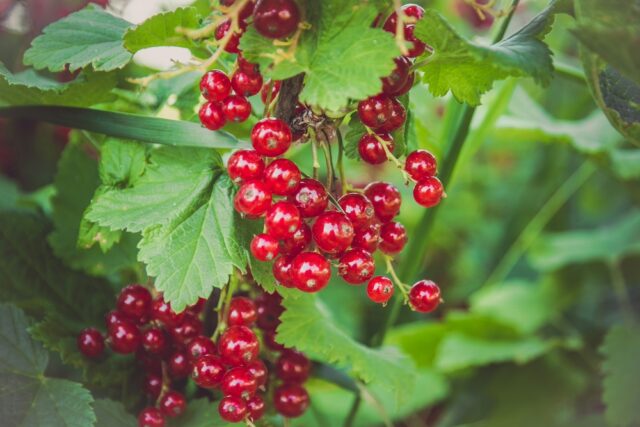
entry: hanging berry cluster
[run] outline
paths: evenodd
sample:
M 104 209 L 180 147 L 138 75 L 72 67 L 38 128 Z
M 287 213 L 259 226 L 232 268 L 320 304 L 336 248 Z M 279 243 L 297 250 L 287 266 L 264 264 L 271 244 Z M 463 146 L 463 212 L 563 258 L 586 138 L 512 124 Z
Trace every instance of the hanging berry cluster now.
M 292 418 L 302 415 L 309 405 L 309 396 L 303 385 L 309 375 L 311 363 L 305 355 L 292 349 L 288 349 L 275 341 L 276 328 L 283 309 L 279 295 L 264 293 L 256 287 L 251 289 L 254 299 L 247 296 L 219 297 L 217 327 L 212 339 L 204 334 L 205 299 L 177 314 L 160 294 L 154 298 L 148 289 L 140 285 L 129 285 L 122 290 L 117 300 L 116 308 L 105 316 L 106 337 L 96 328 L 85 328 L 77 337 L 78 348 L 85 357 L 96 360 L 102 358 L 106 345 L 117 354 L 133 354 L 144 369 L 145 377 L 142 389 L 152 404 L 141 410 L 138 417 L 139 427 L 163 427 L 167 418 L 179 417 L 187 408 L 187 400 L 181 391 L 185 389 L 185 379 L 190 377 L 201 389 L 215 391 L 210 397 L 220 396 L 218 410 L 221 417 L 228 422 L 253 422 L 259 420 L 267 410 L 266 396 L 271 396 L 272 407 L 281 415 Z M 260 335 L 264 346 L 261 353 Z

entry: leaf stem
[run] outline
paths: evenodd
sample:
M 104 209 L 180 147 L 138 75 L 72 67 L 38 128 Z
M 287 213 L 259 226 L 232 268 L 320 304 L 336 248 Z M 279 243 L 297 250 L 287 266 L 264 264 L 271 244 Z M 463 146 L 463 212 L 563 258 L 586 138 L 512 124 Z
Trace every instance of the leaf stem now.
M 563 62 L 555 62 L 554 64 L 555 72 L 557 76 L 580 84 L 585 86 L 587 83 L 586 77 L 583 70 Z

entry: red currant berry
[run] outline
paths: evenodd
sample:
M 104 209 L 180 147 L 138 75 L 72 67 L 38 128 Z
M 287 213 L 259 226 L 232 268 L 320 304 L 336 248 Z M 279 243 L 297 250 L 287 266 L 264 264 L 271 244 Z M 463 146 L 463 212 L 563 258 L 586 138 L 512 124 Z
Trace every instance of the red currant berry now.
M 172 378 L 177 379 L 183 378 L 189 375 L 192 369 L 191 365 L 187 357 L 186 353 L 180 351 L 176 351 L 171 355 L 167 361 L 169 372 Z
M 315 252 L 302 252 L 293 259 L 291 269 L 291 274 L 292 280 L 296 287 L 302 291 L 311 293 L 320 291 L 328 284 L 331 274 L 330 263 L 325 257 Z
M 271 81 L 266 82 L 262 88 L 260 93 L 262 102 L 265 104 L 273 102 L 279 93 L 281 86 L 281 81 L 273 81 L 269 80 Z
M 284 196 L 291 194 L 296 190 L 301 180 L 301 173 L 298 167 L 291 161 L 287 159 L 276 159 L 267 166 L 264 173 L 264 179 L 271 190 L 273 194 Z
M 233 423 L 241 422 L 248 414 L 248 410 L 247 405 L 243 399 L 239 397 L 230 396 L 226 396 L 221 400 L 219 404 L 218 409 L 219 414 L 222 419 L 228 422 Z
M 353 284 L 360 284 L 370 279 L 373 275 L 375 271 L 375 263 L 370 253 L 362 249 L 357 248 L 355 249 L 351 249 L 344 253 L 340 258 L 338 268 L 339 275 L 348 283 Z
M 252 107 L 249 101 L 244 96 L 233 95 L 235 96 L 230 96 L 224 99 L 221 106 L 225 119 L 230 122 L 240 123 L 246 121 L 250 115 Z
M 407 236 L 405 227 L 400 222 L 389 222 L 382 225 L 381 229 L 379 249 L 386 254 L 393 255 L 402 251 L 407 241 Z
M 271 208 L 267 211 L 265 219 L 265 227 L 269 235 L 279 239 L 283 239 L 291 237 L 301 226 L 302 219 L 299 211 L 293 203 L 285 201 L 279 201 L 272 205 Z
M 263 338 L 265 346 L 274 352 L 279 352 L 283 351 L 287 348 L 276 341 L 277 332 L 274 330 L 268 330 L 263 333 Z
M 354 230 L 353 225 L 346 215 L 336 212 L 330 212 L 324 213 L 317 218 L 312 227 L 312 231 L 313 237 L 318 247 L 325 252 L 332 254 L 342 253 L 350 246 L 354 236 Z
M 194 316 L 198 316 L 201 314 L 205 307 L 207 300 L 208 299 L 204 298 L 200 297 L 195 303 L 191 305 L 186 308 L 186 312 L 189 313 Z
M 370 225 L 373 220 L 375 213 L 372 205 L 368 198 L 359 193 L 350 193 L 341 197 L 338 202 L 347 217 L 351 222 L 356 230 L 364 228 Z
M 268 377 L 268 373 L 266 365 L 259 358 L 257 360 L 245 366 L 250 372 L 253 377 L 254 377 L 258 387 L 262 387 L 266 384 Z
M 185 411 L 186 407 L 186 400 L 184 396 L 180 393 L 176 391 L 170 390 L 164 394 L 159 403 L 159 407 L 161 411 L 165 416 L 170 417 L 176 417 L 181 415 Z
M 190 361 L 194 361 L 205 355 L 210 354 L 216 354 L 216 348 L 215 344 L 209 337 L 205 336 L 196 336 L 189 342 L 186 348 L 187 357 L 188 357 Z
M 382 276 L 376 276 L 369 281 L 367 285 L 367 294 L 370 299 L 374 302 L 382 304 L 386 304 L 393 295 L 394 291 L 394 287 L 393 283 L 389 278 Z
M 166 336 L 163 330 L 159 328 L 151 328 L 143 332 L 142 337 L 142 345 L 145 351 L 150 354 L 155 355 L 159 355 L 164 353 L 167 349 L 169 344 Z
M 266 293 L 259 296 L 255 301 L 258 313 L 257 326 L 263 330 L 275 330 L 280 323 L 279 317 L 284 310 L 279 301 L 278 301 L 270 294 L 266 294 Z
M 293 34 L 296 30 L 300 21 L 300 12 L 296 3 L 294 0 L 261 0 L 255 9 L 253 15 L 255 28 L 262 36 L 272 39 L 278 39 L 287 37 Z
M 246 402 L 248 409 L 249 413 L 249 417 L 253 422 L 257 421 L 263 417 L 265 410 L 265 403 L 262 397 L 258 396 L 254 396 Z
M 141 343 L 141 338 L 139 329 L 134 323 L 126 321 L 122 321 L 109 327 L 108 336 L 111 349 L 115 352 L 123 354 L 128 354 L 133 353 L 137 350 Z
M 243 326 L 251 326 L 256 322 L 258 314 L 256 306 L 252 300 L 248 298 L 239 296 L 232 299 L 228 308 L 227 323 L 230 326 L 242 325 Z
M 170 328 L 169 331 L 173 339 L 178 343 L 185 344 L 197 336 L 202 334 L 203 328 L 202 322 L 193 313 L 186 312 L 182 322 Z
M 402 6 L 402 10 L 406 16 L 412 18 L 417 21 L 423 18 L 425 11 L 421 6 L 414 4 L 407 4 Z M 393 12 L 385 22 L 383 29 L 389 32 L 394 33 L 396 32 L 397 18 L 397 13 Z
M 382 79 L 383 84 L 382 89 L 385 94 L 392 94 L 404 86 L 408 78 L 411 65 L 411 61 L 407 58 L 402 56 L 394 59 L 396 66 L 389 76 Z
M 389 152 L 393 152 L 395 147 L 393 137 L 386 133 L 382 133 L 377 135 L 369 134 L 363 135 L 359 141 L 358 146 L 358 151 L 362 159 L 367 163 L 374 165 L 384 163 L 388 158 L 382 144 L 378 138 L 382 139 L 384 141 Z
M 379 223 L 373 223 L 368 226 L 356 231 L 352 243 L 352 248 L 359 248 L 371 253 L 375 252 L 378 247 L 380 235 L 380 229 L 381 227 Z
M 145 372 L 150 373 L 148 374 L 162 375 L 162 364 L 160 359 L 154 356 L 149 355 L 142 351 L 138 350 L 135 355 L 136 359 L 140 364 Z
M 130 322 L 134 321 L 132 318 L 116 310 L 110 310 L 105 316 L 105 325 L 107 328 L 118 323 L 122 321 L 126 321 Z
M 279 379 L 288 383 L 304 383 L 308 377 L 311 367 L 311 363 L 307 357 L 303 354 L 294 350 L 288 350 L 283 352 L 277 360 L 275 366 L 275 371 Z
M 312 239 L 311 230 L 309 226 L 304 222 L 302 222 L 301 225 L 291 237 L 284 239 L 281 243 L 281 252 L 286 255 L 293 256 L 299 253 L 307 248 Z
M 391 100 L 393 105 L 391 117 L 381 126 L 376 131 L 390 133 L 400 128 L 404 124 L 406 117 L 406 111 L 403 105 L 395 98 Z
M 239 19 L 244 20 L 250 16 L 253 12 L 255 4 L 256 3 L 252 0 L 247 3 L 239 13 Z M 237 0 L 220 0 L 220 4 L 223 6 L 229 7 L 233 5 L 236 1 Z
M 163 297 L 159 295 L 152 303 L 150 315 L 152 320 L 158 321 L 162 323 L 168 327 L 181 323 L 184 318 L 184 313 L 175 313 L 172 309 L 170 304 L 164 301 Z
M 414 180 L 419 181 L 435 175 L 437 171 L 437 162 L 434 156 L 429 152 L 425 150 L 417 150 L 410 153 L 405 160 L 405 170 Z
M 234 208 L 240 213 L 252 218 L 256 218 L 262 216 L 267 210 L 271 204 L 272 199 L 272 195 L 266 184 L 262 181 L 258 180 L 249 180 L 240 187 L 234 198 Z
M 202 125 L 211 130 L 218 130 L 225 126 L 226 120 L 222 108 L 219 104 L 215 104 L 208 102 L 203 104 L 199 111 L 199 115 L 200 121 Z
M 232 396 L 241 397 L 244 399 L 248 399 L 256 393 L 258 386 L 256 380 L 247 367 L 235 367 L 228 371 L 223 378 L 221 385 L 221 390 L 225 396 Z
M 148 407 L 141 411 L 138 417 L 138 427 L 165 427 L 165 422 L 164 417 L 159 409 L 152 407 Z
M 259 343 L 255 334 L 247 326 L 231 326 L 223 333 L 218 342 L 218 349 L 219 353 L 225 361 L 231 365 L 235 366 L 247 364 L 253 361 L 258 357 L 259 351 Z
M 292 140 L 292 134 L 288 125 L 282 120 L 274 118 L 266 118 L 259 121 L 254 127 L 251 134 L 251 138 L 254 149 L 261 155 L 269 157 L 276 157 L 286 152 L 290 147 Z
M 263 79 L 260 73 L 249 74 L 239 70 L 232 75 L 231 84 L 233 89 L 236 94 L 246 97 L 255 95 L 261 90 L 263 83 Z
M 101 333 L 97 329 L 91 328 L 86 328 L 80 332 L 77 338 L 77 347 L 84 356 L 90 358 L 96 358 L 102 355 L 104 348 L 104 339 Z
M 242 55 L 238 55 L 237 60 L 238 69 L 246 73 L 251 74 L 255 74 L 259 73 L 259 67 L 257 64 L 251 63 L 245 59 Z
M 213 388 L 218 387 L 224 375 L 226 369 L 222 359 L 214 354 L 208 354 L 201 357 L 194 362 L 192 372 L 192 378 L 198 386 L 205 388 Z
M 383 182 L 372 182 L 365 189 L 365 194 L 372 203 L 377 218 L 383 222 L 388 222 L 399 213 L 401 205 L 401 197 L 400 193 L 396 187 L 389 183 Z
M 319 181 L 312 179 L 302 179 L 297 189 L 293 195 L 289 197 L 289 200 L 293 202 L 299 210 L 303 217 L 313 217 L 318 215 L 325 211 L 328 205 L 328 195 L 324 187 Z
M 163 383 L 161 375 L 153 374 L 147 374 L 144 381 L 144 390 L 147 395 L 152 399 L 157 399 L 161 392 Z
M 250 245 L 250 249 L 253 256 L 260 261 L 267 262 L 273 261 L 279 253 L 279 240 L 268 234 L 263 233 L 254 236 Z
M 138 285 L 129 285 L 121 290 L 120 294 L 117 301 L 117 307 L 118 311 L 131 318 L 137 320 L 141 320 L 149 315 L 152 299 L 150 292 L 142 286 Z
M 427 280 L 420 280 L 411 287 L 409 294 L 409 303 L 413 310 L 424 313 L 428 313 L 434 311 L 441 302 L 440 291 L 439 287 L 433 281 Z
M 237 183 L 248 180 L 261 178 L 263 174 L 265 166 L 264 161 L 260 155 L 255 150 L 238 150 L 229 157 L 227 164 L 227 171 L 232 180 Z
M 204 74 L 200 82 L 200 89 L 203 95 L 208 101 L 219 102 L 225 99 L 231 93 L 231 83 L 225 72 L 218 70 L 213 70 Z
M 229 53 L 233 53 L 238 54 L 240 51 L 239 47 L 240 39 L 242 33 L 234 33 L 227 42 L 225 46 L 224 45 L 224 50 Z M 215 32 L 215 37 L 217 41 L 222 40 L 230 30 L 231 26 L 231 22 L 228 18 L 218 26 Z M 243 25 L 241 23 L 241 31 Z
M 444 192 L 442 184 L 438 178 L 434 177 L 427 177 L 416 184 L 413 191 L 413 195 L 416 202 L 425 208 L 429 208 L 439 204 Z
M 406 25 L 404 28 L 404 36 L 405 40 L 412 43 L 412 45 L 408 52 L 407 57 L 411 58 L 415 58 L 421 55 L 425 52 L 426 48 L 426 43 L 419 39 L 414 35 L 415 25 Z
M 277 412 L 286 417 L 291 418 L 299 417 L 305 412 L 309 405 L 309 396 L 305 388 L 296 384 L 283 384 L 276 389 L 274 393 L 274 406 Z
M 391 118 L 393 107 L 392 99 L 382 93 L 373 97 L 368 98 L 362 101 L 358 105 L 358 114 L 363 124 L 367 126 L 375 129 L 381 126 Z
M 484 14 L 484 17 L 479 16 L 476 9 L 473 6 L 462 0 L 455 0 L 455 8 L 458 15 L 474 28 L 478 30 L 485 30 L 491 27 L 494 21 L 494 17 L 488 14 Z M 489 0 L 478 0 L 477 4 L 483 5 L 487 4 Z
M 392 93 L 394 97 L 400 97 L 404 95 L 409 92 L 412 88 L 414 84 L 415 80 L 415 71 L 409 75 L 406 84 L 396 92 Z M 389 126 L 392 121 L 394 121 L 390 119 L 398 120 L 402 117 L 402 122 L 404 122 L 404 117 L 403 119 L 399 108 L 398 112 L 394 115 L 393 111 L 389 117 L 390 121 Z M 400 116 L 397 115 L 400 114 Z
M 291 269 L 292 263 L 290 257 L 282 256 L 277 258 L 272 267 L 272 271 L 275 278 L 279 285 L 289 288 L 295 288 L 291 275 Z

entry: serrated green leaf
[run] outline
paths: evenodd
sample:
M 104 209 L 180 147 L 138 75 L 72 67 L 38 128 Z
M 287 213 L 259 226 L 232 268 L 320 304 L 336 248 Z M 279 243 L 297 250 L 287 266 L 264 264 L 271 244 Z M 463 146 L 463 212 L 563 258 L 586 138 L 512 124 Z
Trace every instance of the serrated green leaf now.
M 141 144 L 134 142 L 109 138 L 102 145 L 100 149 L 100 157 L 99 172 L 100 178 L 103 184 L 108 186 L 129 187 L 135 184 L 140 177 L 144 172 L 146 167 L 147 147 Z
M 366 129 L 362 123 L 355 114 L 351 116 L 351 119 L 348 124 L 347 130 L 343 138 L 344 148 L 344 152 L 345 156 L 351 159 L 359 159 L 358 144 L 362 136 L 366 133 Z
M 640 328 L 636 325 L 619 325 L 611 328 L 608 332 L 601 350 L 605 358 L 603 365 L 605 376 L 603 383 L 604 390 L 603 399 L 607 407 L 606 416 L 609 425 L 615 427 L 630 427 L 640 423 L 640 415 L 637 410 L 640 403 L 640 396 L 637 392 L 637 388 L 640 383 L 640 372 L 637 368 L 637 363 L 640 358 Z
M 181 8 L 153 16 L 134 28 L 128 30 L 124 37 L 124 47 L 133 53 L 145 48 L 161 46 L 168 46 L 189 47 L 193 46 L 193 41 L 176 31 L 179 28 L 191 28 L 196 27 L 199 23 L 200 15 L 197 9 L 193 7 Z
M 217 408 L 217 402 L 212 402 L 205 398 L 190 400 L 186 410 L 180 417 L 179 417 L 169 421 L 169 427 L 230 427 L 237 426 L 237 424 L 229 423 L 226 422 L 220 418 Z
M 98 399 L 93 402 L 93 407 L 97 420 L 95 427 L 135 427 L 138 425 L 135 417 L 126 411 L 122 403 L 106 399 Z
M 24 63 L 38 69 L 47 69 L 54 72 L 66 70 L 66 66 L 72 72 L 90 65 L 97 71 L 109 71 L 124 67 L 130 61 L 132 54 L 123 47 L 123 39 L 127 30 L 132 27 L 130 23 L 107 12 L 103 9 L 94 5 L 90 5 L 83 9 L 49 25 L 44 29 L 43 34 L 34 39 L 30 48 L 25 52 Z

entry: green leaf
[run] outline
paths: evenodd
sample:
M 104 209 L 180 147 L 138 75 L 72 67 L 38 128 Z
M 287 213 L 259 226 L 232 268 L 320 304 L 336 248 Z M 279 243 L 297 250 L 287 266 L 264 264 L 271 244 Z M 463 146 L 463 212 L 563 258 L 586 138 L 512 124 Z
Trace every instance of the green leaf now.
M 315 295 L 304 295 L 297 298 L 285 298 L 283 304 L 286 310 L 280 317 L 281 322 L 277 330 L 277 341 L 289 347 L 293 347 L 307 354 L 313 359 L 340 366 L 349 369 L 352 374 L 366 383 L 383 384 L 390 390 L 394 390 L 394 398 L 398 404 L 413 392 L 414 381 L 412 362 L 394 348 L 388 347 L 380 349 L 369 348 L 355 341 L 341 330 L 333 320 L 331 312 Z
M 101 147 L 100 152 L 100 158 L 99 173 L 102 183 L 108 186 L 129 187 L 135 184 L 145 170 L 146 165 L 147 147 L 141 144 L 134 142 L 115 139 L 110 138 L 105 141 Z
M 27 333 L 28 323 L 23 312 L 11 305 L 0 305 L 0 379 L 0 406 L 3 410 L 3 425 L 12 426 L 85 427 L 94 423 L 96 419 L 91 406 L 93 400 L 89 392 L 79 384 L 71 381 L 45 377 L 44 372 L 48 363 L 48 356 L 41 346 L 32 340 Z
M 93 407 L 97 420 L 95 427 L 135 427 L 138 425 L 135 417 L 126 411 L 122 403 L 113 401 L 108 399 L 98 399 L 93 403 Z
M 72 72 L 90 65 L 97 71 L 110 71 L 124 67 L 130 60 L 132 56 L 123 46 L 123 39 L 127 30 L 132 27 L 130 23 L 107 12 L 103 9 L 94 5 L 90 5 L 83 9 L 51 24 L 44 29 L 43 34 L 34 39 L 30 48 L 25 52 L 24 63 L 38 69 L 47 69 L 54 72 L 63 71 L 68 65 L 68 70 Z
M 205 398 L 199 398 L 201 399 L 190 400 L 186 410 L 181 416 L 170 421 L 169 427 L 230 427 L 237 426 L 237 424 L 229 423 L 226 422 L 221 419 L 217 410 L 217 402 L 212 402 Z
M 632 149 L 616 149 L 611 152 L 611 157 L 610 157 L 612 168 L 618 177 L 625 180 L 635 180 L 640 178 L 640 149 L 630 150 Z
M 603 383 L 603 400 L 607 407 L 606 416 L 609 425 L 615 427 L 631 427 L 640 423 L 640 415 L 637 410 L 640 403 L 640 396 L 637 392 L 637 387 L 640 382 L 640 372 L 637 368 L 637 363 L 640 358 L 640 328 L 636 325 L 619 325 L 611 328 L 608 332 L 601 350 L 604 357 L 603 369 L 605 376 Z
M 362 136 L 366 133 L 366 129 L 362 123 L 358 118 L 356 114 L 351 116 L 351 119 L 348 124 L 347 130 L 343 137 L 344 147 L 344 152 L 345 156 L 351 159 L 359 159 L 360 157 L 358 151 L 358 143 Z
M 183 35 L 176 32 L 177 28 L 189 28 L 196 27 L 199 23 L 200 15 L 196 8 L 190 7 L 186 8 L 181 8 L 153 16 L 134 28 L 127 31 L 124 37 L 124 47 L 133 53 L 145 48 L 164 46 L 193 47 L 193 42 Z
M 0 61 L 0 104 L 13 105 L 55 105 L 78 106 L 88 106 L 109 101 L 114 97 L 109 93 L 116 83 L 115 76 L 105 73 L 98 73 L 88 72 L 82 73 L 74 80 L 68 83 L 61 83 L 42 77 L 30 69 L 14 75 Z
M 459 101 L 474 105 L 480 104 L 481 95 L 490 90 L 494 82 L 511 76 L 520 77 L 532 77 L 537 83 L 546 84 L 552 79 L 553 68 L 550 49 L 542 40 L 548 31 L 556 12 L 556 3 L 554 0 L 547 8 L 521 29 L 509 37 L 491 46 L 481 45 L 465 39 L 437 12 L 432 9 L 427 10 L 423 19 L 416 24 L 415 35 L 434 48 L 434 53 L 426 60 L 426 64 L 420 69 L 424 72 L 423 81 L 428 84 L 432 94 L 436 96 L 444 96 L 450 91 Z

